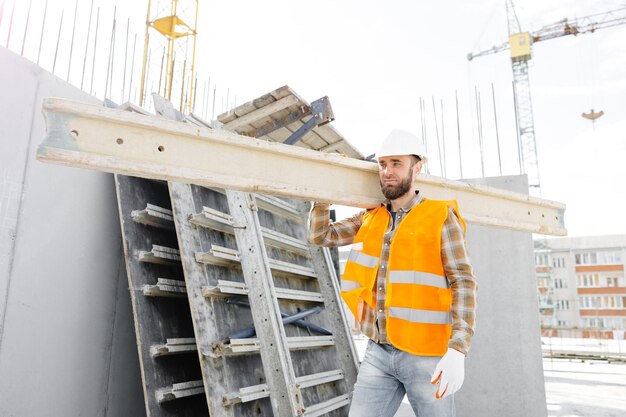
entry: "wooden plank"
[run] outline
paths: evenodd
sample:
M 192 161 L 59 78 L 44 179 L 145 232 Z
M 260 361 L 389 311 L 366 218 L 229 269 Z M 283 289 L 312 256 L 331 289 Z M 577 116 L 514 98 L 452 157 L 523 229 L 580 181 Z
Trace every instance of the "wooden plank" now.
M 245 126 L 267 117 L 272 114 L 294 105 L 298 103 L 297 97 L 292 96 L 287 96 L 275 102 L 237 118 L 225 124 L 223 128 L 234 130 Z
M 214 130 L 117 110 L 59 99 L 48 99 L 44 101 L 48 135 L 38 149 L 37 158 L 43 161 L 144 177 L 170 180 L 202 185 L 287 196 L 359 207 L 374 207 L 383 201 L 378 179 L 378 170 L 375 163 L 249 138 L 225 130 Z M 566 235 L 563 216 L 565 206 L 560 203 L 487 187 L 422 175 L 416 181 L 419 189 L 429 199 L 458 199 L 463 217 L 470 223 L 506 228 L 543 234 Z M 267 169 L 268 166 L 281 166 L 280 170 Z

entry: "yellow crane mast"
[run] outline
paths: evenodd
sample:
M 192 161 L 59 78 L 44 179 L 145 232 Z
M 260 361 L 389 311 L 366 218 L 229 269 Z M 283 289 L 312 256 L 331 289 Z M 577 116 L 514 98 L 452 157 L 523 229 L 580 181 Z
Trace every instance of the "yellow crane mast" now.
M 193 105 L 195 86 L 195 57 L 199 0 L 148 0 L 144 49 L 139 104 L 143 107 L 147 93 L 157 92 L 168 100 L 179 104 L 179 111 L 190 113 Z M 151 34 L 157 35 L 151 38 Z

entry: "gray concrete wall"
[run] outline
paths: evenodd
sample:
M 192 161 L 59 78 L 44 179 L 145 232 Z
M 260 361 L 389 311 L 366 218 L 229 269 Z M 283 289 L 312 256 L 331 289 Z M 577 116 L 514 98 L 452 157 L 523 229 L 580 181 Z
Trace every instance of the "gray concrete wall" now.
M 467 231 L 467 243 L 479 287 L 476 332 L 466 363 L 466 377 L 464 385 L 456 396 L 457 412 L 458 417 L 547 417 L 547 412 L 541 350 L 539 313 L 534 263 L 532 235 L 528 233 L 470 225 Z M 509 176 L 466 181 L 475 184 L 480 184 L 528 194 L 527 176 Z
M 113 177 L 107 174 L 44 164 L 35 160 L 36 148 L 43 138 L 45 126 L 41 110 L 42 98 L 52 96 L 63 97 L 92 102 L 97 100 L 0 46 L 0 200 L 0 416 L 145 416 L 129 294 L 125 270 Z

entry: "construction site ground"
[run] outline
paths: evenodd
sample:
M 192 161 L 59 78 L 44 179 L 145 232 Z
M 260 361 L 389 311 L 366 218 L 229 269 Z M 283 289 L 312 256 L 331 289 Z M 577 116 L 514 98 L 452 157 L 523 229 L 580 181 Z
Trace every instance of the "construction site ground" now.
M 626 415 L 626 363 L 608 363 L 604 361 L 587 361 L 555 359 L 545 358 L 543 362 L 548 413 L 548 417 L 622 417 Z M 406 397 L 405 397 L 395 417 L 415 417 Z M 362 359 L 368 339 L 359 336 L 354 339 L 360 359 Z

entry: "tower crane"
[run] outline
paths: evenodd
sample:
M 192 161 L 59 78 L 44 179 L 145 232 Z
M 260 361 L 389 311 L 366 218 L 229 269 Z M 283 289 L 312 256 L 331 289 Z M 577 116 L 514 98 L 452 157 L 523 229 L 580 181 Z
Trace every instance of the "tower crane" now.
M 528 175 L 530 187 L 540 188 L 539 172 L 530 87 L 528 72 L 528 62 L 532 57 L 532 47 L 534 43 L 564 36 L 592 33 L 600 29 L 626 24 L 626 7 L 571 20 L 566 18 L 554 23 L 545 26 L 533 32 L 522 31 L 512 0 L 506 0 L 506 8 L 509 40 L 503 43 L 482 51 L 468 54 L 467 59 L 471 61 L 475 58 L 500 52 L 509 49 L 512 63 L 514 94 L 520 157 L 524 172 Z

